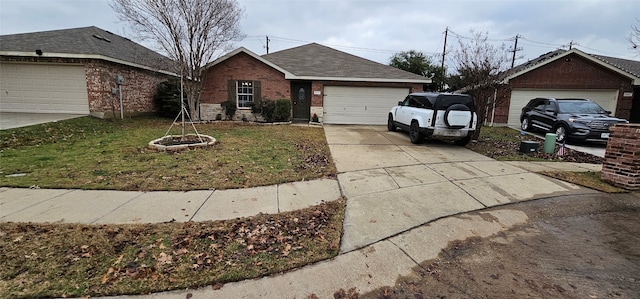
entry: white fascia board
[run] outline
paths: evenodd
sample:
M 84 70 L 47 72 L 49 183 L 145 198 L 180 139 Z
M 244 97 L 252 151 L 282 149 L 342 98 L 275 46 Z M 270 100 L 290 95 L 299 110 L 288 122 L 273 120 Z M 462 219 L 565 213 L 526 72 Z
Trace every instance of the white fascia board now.
M 156 69 L 146 66 L 110 57 L 100 55 L 92 54 L 82 54 L 60 53 L 43 53 L 42 55 L 38 55 L 34 53 L 28 52 L 1 51 L 0 51 L 0 56 L 9 56 L 32 57 L 64 58 L 77 59 L 92 59 L 109 61 L 115 63 L 134 67 L 151 71 L 173 76 L 178 77 L 180 76 L 175 73 L 163 70 Z
M 396 83 L 406 83 L 427 84 L 432 83 L 431 79 L 418 80 L 414 79 L 400 79 L 378 78 L 363 78 L 341 77 L 327 77 L 305 76 L 294 76 L 296 75 L 288 76 L 285 75 L 285 79 L 290 80 L 295 80 L 318 81 L 337 81 L 360 82 L 373 82 Z
M 541 62 L 533 66 L 524 69 L 505 78 L 501 83 L 504 84 L 508 84 L 509 80 L 510 80 L 528 72 L 565 57 L 574 53 L 584 58 L 600 65 L 610 70 L 620 74 L 633 80 L 633 85 L 640 85 L 640 78 L 633 75 L 609 64 L 595 57 L 585 53 L 577 49 L 572 49 L 554 57 Z
M 251 51 L 243 47 L 237 49 L 222 56 L 210 63 L 205 66 L 204 69 L 207 69 L 220 63 L 242 52 L 269 66 L 270 67 L 286 75 L 284 77 L 290 76 L 294 76 L 291 73 L 267 60 Z

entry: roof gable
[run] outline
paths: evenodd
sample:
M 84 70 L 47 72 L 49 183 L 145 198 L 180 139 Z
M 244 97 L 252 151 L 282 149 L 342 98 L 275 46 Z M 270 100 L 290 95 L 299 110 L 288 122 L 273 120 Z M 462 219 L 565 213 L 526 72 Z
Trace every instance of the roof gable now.
M 42 50 L 44 57 L 83 58 L 91 58 L 104 59 L 154 70 L 159 70 L 174 73 L 174 61 L 162 55 L 128 39 L 97 27 L 96 26 L 18 34 L 0 36 L 0 54 L 4 55 L 27 56 L 36 56 L 35 49 Z
M 640 61 L 636 61 L 610 57 L 588 54 L 576 49 L 570 50 L 558 50 L 544 54 L 539 57 L 524 64 L 515 67 L 508 71 L 508 73 L 503 82 L 506 84 L 509 80 L 517 77 L 555 61 L 562 59 L 570 55 L 574 54 L 578 55 L 603 67 L 633 80 L 633 85 L 640 85 Z
M 320 80 L 361 81 L 394 82 L 431 83 L 430 79 L 386 65 L 369 60 L 315 43 L 305 45 L 268 54 L 262 56 L 265 60 L 269 61 L 291 73 L 297 79 Z
M 207 69 L 223 62 L 224 61 L 241 53 L 244 53 L 261 62 L 268 66 L 277 70 L 285 74 L 285 78 L 293 76 L 294 75 L 288 72 L 288 71 L 273 63 L 256 54 L 249 50 L 243 47 L 241 47 L 227 54 L 222 56 L 210 63 L 205 66 L 204 69 Z

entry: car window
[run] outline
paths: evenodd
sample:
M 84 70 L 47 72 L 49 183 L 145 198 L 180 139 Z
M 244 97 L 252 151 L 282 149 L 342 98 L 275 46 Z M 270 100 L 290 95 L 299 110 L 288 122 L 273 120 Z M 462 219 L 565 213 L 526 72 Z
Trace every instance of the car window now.
M 602 107 L 597 104 L 593 102 L 587 101 L 557 101 L 561 112 L 566 113 L 590 114 L 606 114 L 606 111 Z
M 433 107 L 433 106 L 430 100 L 426 97 L 418 96 L 413 97 L 418 104 L 418 107 L 421 107 L 429 109 Z
M 409 106 L 410 96 L 407 96 L 404 100 L 402 104 L 402 106 Z
M 538 100 L 534 105 L 534 109 L 544 111 L 546 106 L 546 101 L 542 100 Z

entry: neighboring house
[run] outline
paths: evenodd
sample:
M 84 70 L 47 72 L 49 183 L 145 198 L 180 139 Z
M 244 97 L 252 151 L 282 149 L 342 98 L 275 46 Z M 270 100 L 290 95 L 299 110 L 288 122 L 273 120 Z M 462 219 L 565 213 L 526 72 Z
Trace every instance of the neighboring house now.
M 218 114 L 224 115 L 220 103 L 227 100 L 233 100 L 237 105 L 236 119 L 246 118 L 252 119 L 250 103 L 263 99 L 273 100 L 280 99 L 291 99 L 293 121 L 309 121 L 313 114 L 317 115 L 320 121 L 331 124 L 386 124 L 389 109 L 405 98 L 407 94 L 423 90 L 423 85 L 430 83 L 430 79 L 389 66 L 375 62 L 315 43 L 305 45 L 260 56 L 244 48 L 236 49 L 206 66 L 202 82 L 200 116 L 204 120 L 215 119 Z
M 587 98 L 596 102 L 617 117 L 628 119 L 632 122 L 640 122 L 640 61 L 622 59 L 597 55 L 588 54 L 576 49 L 570 50 L 559 50 L 545 54 L 533 60 L 509 70 L 501 85 L 496 92 L 497 97 L 495 109 L 489 108 L 486 118 L 488 122 L 516 127 L 520 125 L 520 116 L 521 110 L 529 100 L 538 97 L 567 98 Z
M 126 116 L 150 113 L 155 111 L 153 100 L 157 85 L 171 76 L 175 76 L 171 60 L 128 39 L 96 27 L 77 28 L 0 36 L 0 111 L 8 112 L 59 113 L 88 114 L 101 118 L 120 117 L 120 89 L 122 93 L 123 111 Z M 118 75 L 123 79 L 120 86 L 116 83 Z

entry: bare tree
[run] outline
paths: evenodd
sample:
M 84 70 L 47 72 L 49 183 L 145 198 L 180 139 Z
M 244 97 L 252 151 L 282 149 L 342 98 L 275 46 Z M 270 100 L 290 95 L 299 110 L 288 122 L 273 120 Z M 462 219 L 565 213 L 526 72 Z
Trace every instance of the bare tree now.
M 509 64 L 509 56 L 505 45 L 495 46 L 488 41 L 488 33 L 483 33 L 471 31 L 472 37 L 468 43 L 459 39 L 459 48 L 454 51 L 453 55 L 454 65 L 461 79 L 465 92 L 474 96 L 479 122 L 485 119 L 485 112 L 490 99 L 494 94 L 495 90 L 498 86 L 504 70 L 506 70 Z M 480 130 L 478 129 L 473 137 L 475 140 L 478 137 Z
M 202 71 L 204 66 L 218 55 L 232 47 L 232 42 L 244 38 L 240 28 L 239 22 L 243 15 L 243 11 L 235 0 L 110 0 L 110 5 L 118 15 L 120 20 L 128 23 L 140 39 L 153 41 L 172 59 L 176 62 L 176 69 L 184 79 L 183 82 L 191 117 L 198 117 Z
M 639 55 L 640 53 L 640 27 L 638 26 L 632 26 L 632 31 L 627 38 L 627 39 L 630 43 L 630 48 L 634 51 L 636 51 Z M 638 22 L 640 22 L 640 19 L 637 19 Z

